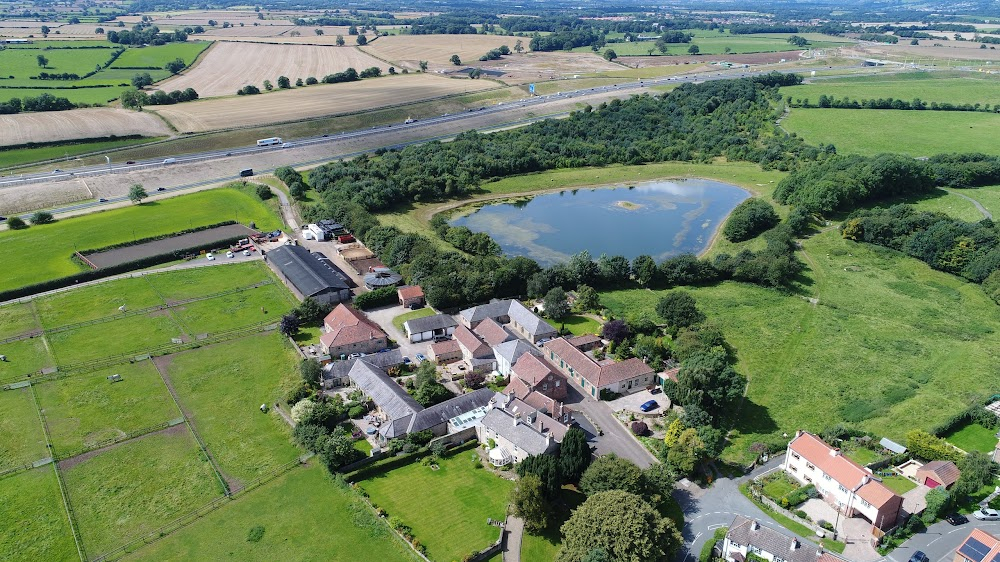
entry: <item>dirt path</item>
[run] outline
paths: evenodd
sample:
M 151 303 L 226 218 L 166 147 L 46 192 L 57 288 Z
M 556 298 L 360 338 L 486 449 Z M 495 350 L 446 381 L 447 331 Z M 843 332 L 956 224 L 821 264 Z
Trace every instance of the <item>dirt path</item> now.
M 952 194 L 969 201 L 983 214 L 985 218 L 993 220 L 993 214 L 985 208 L 981 203 L 973 198 L 961 193 L 957 190 L 946 188 L 938 188 L 948 193 Z
M 164 429 L 144 434 L 143 435 L 117 442 L 110 445 L 89 451 L 80 455 L 59 461 L 58 465 L 61 470 L 67 470 L 72 468 L 95 456 L 123 445 L 155 435 L 178 435 L 183 433 L 186 429 L 183 424 L 178 424 Z

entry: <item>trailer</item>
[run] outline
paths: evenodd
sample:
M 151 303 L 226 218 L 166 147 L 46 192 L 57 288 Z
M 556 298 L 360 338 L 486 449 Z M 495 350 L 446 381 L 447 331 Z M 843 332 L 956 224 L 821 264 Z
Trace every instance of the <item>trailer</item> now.
M 350 234 L 344 234 L 337 237 L 337 241 L 342 244 L 353 242 L 355 241 L 355 238 Z
M 257 140 L 256 143 L 258 147 L 281 145 L 284 141 L 279 137 L 270 137 L 272 138 L 261 139 Z

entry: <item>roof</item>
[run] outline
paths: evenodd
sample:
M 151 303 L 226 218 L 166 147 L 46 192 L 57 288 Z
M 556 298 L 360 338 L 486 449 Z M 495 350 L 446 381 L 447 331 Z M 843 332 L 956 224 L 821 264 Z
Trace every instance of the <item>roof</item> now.
M 384 287 L 396 285 L 402 280 L 402 275 L 391 271 L 383 267 L 376 267 L 374 272 L 364 273 L 364 282 L 366 286 L 375 287 Z
M 343 304 L 339 304 L 323 319 L 328 331 L 320 337 L 320 341 L 327 347 L 336 347 L 366 341 L 372 339 L 383 338 L 387 337 L 378 325 L 370 321 L 363 313 Z
M 496 318 L 508 315 L 510 307 L 511 300 L 496 300 L 489 303 L 469 308 L 461 311 L 460 315 L 467 325 L 477 323 L 487 318 Z
M 536 385 L 541 382 L 548 376 L 555 376 L 556 372 L 543 360 L 531 354 L 523 354 L 517 361 L 512 368 L 512 372 L 520 379 L 532 386 Z M 564 376 L 560 374 L 558 376 L 560 380 L 565 380 Z
M 575 347 L 582 347 L 598 343 L 602 341 L 598 336 L 590 334 L 585 335 L 572 337 L 567 339 L 568 342 Z
M 736 543 L 743 547 L 754 547 L 762 551 L 778 557 L 787 562 L 816 562 L 821 557 L 821 553 L 813 543 L 790 536 L 765 526 L 754 520 L 741 516 L 736 516 L 730 526 L 726 536 L 731 542 Z M 842 560 L 823 551 L 822 556 L 830 556 L 829 560 Z
M 981 529 L 973 529 L 971 533 L 956 550 L 959 555 L 973 562 L 996 562 L 1000 557 L 1000 540 Z
M 902 501 L 901 497 L 887 487 L 881 482 L 877 480 L 870 480 L 859 488 L 856 492 L 857 496 L 871 504 L 877 508 L 880 508 L 897 500 Z
M 411 319 L 404 322 L 404 326 L 409 334 L 444 329 L 457 326 L 458 324 L 452 316 L 443 314 L 437 314 L 435 315 Z
M 497 359 L 504 358 L 509 364 L 513 365 L 523 354 L 528 353 L 535 355 L 540 355 L 540 352 L 533 346 L 520 339 L 517 339 L 505 342 L 493 347 L 494 354 Z
M 362 358 L 353 358 L 342 361 L 334 361 L 323 367 L 324 378 L 342 378 L 348 375 L 355 362 L 362 360 L 371 365 L 381 368 L 383 370 L 403 363 L 403 357 L 400 349 L 393 349 L 388 351 L 368 355 Z
M 455 339 L 474 357 L 479 358 L 483 358 L 488 354 L 492 355 L 491 348 L 481 341 L 477 335 L 464 326 L 458 326 L 453 335 Z
M 504 389 L 504 394 L 508 396 L 512 395 L 535 409 L 552 414 L 556 413 L 561 410 L 561 405 L 559 401 L 531 389 L 525 382 L 518 378 L 512 377 L 510 382 Z
M 918 480 L 921 474 L 930 474 L 934 480 L 946 487 L 950 486 L 955 483 L 959 479 L 961 472 L 955 463 L 951 461 L 936 460 L 924 464 L 917 472 Z
M 880 446 L 894 453 L 899 454 L 904 453 L 908 450 L 906 447 L 895 442 L 887 438 L 882 438 L 879 442 Z
M 390 425 L 397 424 L 399 430 L 408 425 L 413 416 L 423 409 L 400 385 L 395 382 L 381 369 L 363 360 L 357 360 L 349 372 L 349 376 L 353 383 L 378 406 L 388 419 Z M 401 433 L 386 436 L 391 438 L 406 433 Z
M 334 270 L 319 260 L 316 255 L 312 254 L 306 249 L 300 246 L 288 245 L 283 245 L 268 252 L 267 258 L 295 288 L 298 292 L 307 297 L 318 294 L 330 289 L 339 290 L 350 289 L 348 283 Z
M 516 339 L 506 329 L 491 318 L 487 318 L 480 323 L 473 331 L 488 345 L 492 347 L 513 339 Z
M 414 298 L 423 298 L 424 294 L 422 288 L 418 285 L 409 285 L 398 288 L 397 292 L 399 297 L 400 298 L 406 300 Z
M 408 429 L 407 433 L 425 430 L 481 407 L 487 406 L 496 394 L 493 390 L 484 387 L 475 391 L 463 394 L 422 410 L 415 416 Z
M 438 357 L 452 353 L 461 352 L 461 348 L 458 341 L 453 339 L 450 339 L 445 341 L 434 343 L 430 347 L 434 356 Z
M 628 379 L 653 373 L 653 369 L 638 358 L 632 358 L 619 362 L 610 362 L 600 365 L 584 352 L 572 345 L 570 341 L 565 338 L 557 338 L 545 343 L 544 347 L 550 350 L 571 368 L 573 372 L 579 374 L 597 387 L 601 388 Z
M 547 334 L 556 334 L 557 330 L 539 317 L 517 300 L 508 299 L 495 301 L 460 311 L 461 317 L 466 325 L 477 324 L 488 318 L 495 320 L 505 316 L 523 328 L 525 332 L 534 337 Z
M 799 433 L 789 444 L 789 449 L 800 455 L 846 488 L 854 492 L 864 500 L 879 508 L 898 499 L 901 501 L 901 497 L 894 493 L 868 471 L 858 464 L 842 455 L 839 450 L 830 446 L 817 436 L 804 431 Z
M 566 431 L 566 426 L 517 399 L 509 400 L 506 408 L 496 406 L 486 414 L 481 421 L 482 426 L 490 429 L 500 436 L 509 441 L 516 447 L 531 455 L 537 455 L 544 454 L 550 446 L 549 435 L 555 442 L 560 442 Z M 534 414 L 534 423 L 529 423 L 527 417 Z

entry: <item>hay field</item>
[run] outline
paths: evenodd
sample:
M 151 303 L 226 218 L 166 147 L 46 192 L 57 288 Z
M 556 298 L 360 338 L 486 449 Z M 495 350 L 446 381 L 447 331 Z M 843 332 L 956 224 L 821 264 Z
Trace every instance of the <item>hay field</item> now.
M 513 50 L 516 41 L 520 39 L 526 51 L 531 38 L 523 37 L 483 35 L 405 35 L 381 37 L 361 49 L 383 59 L 412 68 L 417 68 L 419 60 L 425 60 L 435 67 L 455 68 L 449 60 L 453 54 L 458 54 L 464 64 L 478 62 L 479 57 L 489 51 L 505 44 Z
M 953 59 L 959 62 L 950 65 L 955 66 L 964 65 L 964 61 L 1000 61 L 1000 50 L 980 49 L 978 43 L 966 41 L 948 41 L 920 40 L 918 45 L 909 45 L 907 40 L 895 45 L 866 45 L 860 48 L 868 56 L 897 60 L 915 61 L 926 64 L 933 64 L 932 59 L 939 59 L 936 66 L 950 66 L 946 59 Z M 932 46 L 936 43 L 942 46 Z
M 491 81 L 450 79 L 426 74 L 412 74 L 378 78 L 343 84 L 319 85 L 268 94 L 201 101 L 151 109 L 171 122 L 181 132 L 200 132 L 228 128 L 289 121 L 335 114 L 354 112 L 391 105 L 415 102 L 421 100 L 466 92 L 474 92 L 493 88 L 497 85 Z
M 290 25 L 286 26 L 268 26 L 220 29 L 211 29 L 204 35 L 199 36 L 199 39 L 280 44 L 322 45 L 335 46 L 337 35 L 343 36 L 348 46 L 355 45 L 356 38 L 348 35 L 348 27 L 318 26 L 312 26 L 298 27 Z M 315 35 L 315 29 L 323 29 L 324 35 Z M 299 32 L 298 37 L 291 34 L 295 31 Z
M 193 87 L 202 98 L 232 95 L 243 86 L 251 84 L 260 87 L 265 79 L 275 84 L 279 76 L 288 76 L 294 84 L 296 79 L 314 76 L 321 79 L 324 75 L 344 71 L 350 66 L 359 71 L 372 66 L 385 67 L 383 62 L 353 48 L 345 48 L 304 45 L 277 45 L 250 43 L 221 42 L 214 45 L 204 56 L 201 62 L 181 75 L 158 84 L 159 88 L 168 91 Z M 255 61 L 251 66 L 247 61 Z
M 83 138 L 105 137 L 113 134 L 120 136 L 135 134 L 147 136 L 170 136 L 171 133 L 163 122 L 155 116 L 145 112 L 137 112 L 114 108 L 87 108 L 75 110 L 52 112 L 26 113 L 11 115 L 0 115 L 0 146 L 15 145 L 33 142 L 44 142 Z

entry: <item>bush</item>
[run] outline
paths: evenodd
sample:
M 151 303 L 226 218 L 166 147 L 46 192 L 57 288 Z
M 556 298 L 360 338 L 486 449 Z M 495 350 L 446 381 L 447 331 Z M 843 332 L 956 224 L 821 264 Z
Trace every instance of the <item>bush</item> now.
M 779 223 L 780 219 L 772 206 L 764 200 L 757 198 L 750 198 L 739 205 L 735 208 L 726 222 L 723 233 L 729 241 L 738 242 L 750 239 L 775 226 Z
M 54 217 L 51 213 L 44 211 L 38 211 L 31 216 L 30 220 L 32 224 L 37 225 L 48 224 L 54 222 Z
M 293 405 L 311 396 L 313 391 L 303 382 L 299 385 L 288 392 L 285 400 L 287 405 Z
M 274 195 L 268 186 L 261 184 L 256 187 L 256 194 L 261 200 L 265 201 L 271 199 Z
M 353 419 L 356 419 L 364 416 L 367 410 L 364 406 L 360 405 L 352 406 L 348 411 L 348 416 Z
M 22 230 L 28 228 L 28 226 L 25 221 L 19 217 L 15 216 L 10 218 L 9 218 L 7 222 L 8 226 L 11 230 Z
M 804 520 L 809 520 L 808 516 L 805 511 L 801 510 L 795 510 L 794 513 L 796 516 Z
M 246 540 L 249 542 L 258 543 L 263 537 L 266 529 L 262 526 L 254 526 L 249 530 L 248 535 Z
M 396 302 L 397 296 L 397 291 L 396 287 L 385 287 L 357 295 L 354 299 L 354 303 L 355 307 L 361 310 L 365 310 L 389 304 Z
M 640 421 L 636 421 L 631 424 L 631 430 L 634 434 L 639 436 L 646 435 L 648 431 L 648 427 L 646 423 Z

